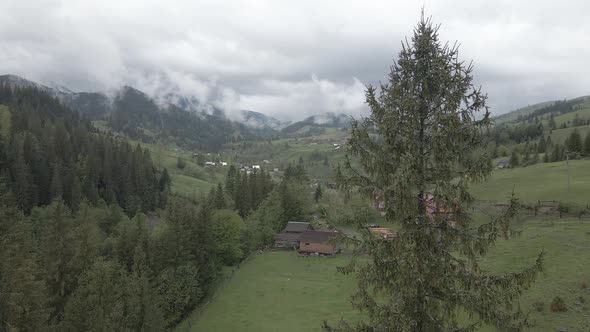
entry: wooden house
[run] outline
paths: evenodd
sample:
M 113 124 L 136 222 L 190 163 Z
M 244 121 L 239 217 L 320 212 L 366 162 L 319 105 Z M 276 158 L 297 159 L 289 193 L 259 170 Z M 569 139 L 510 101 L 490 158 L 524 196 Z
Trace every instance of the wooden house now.
M 325 231 L 307 230 L 300 234 L 299 241 L 299 253 L 314 253 L 330 255 L 338 253 L 340 250 L 340 246 L 336 238 L 338 233 L 331 231 Z
M 388 228 L 382 227 L 371 227 L 373 228 L 369 228 L 370 233 L 374 234 L 384 239 L 390 239 L 395 237 L 397 235 Z
M 288 222 L 284 230 L 274 236 L 275 244 L 275 248 L 297 248 L 299 245 L 299 238 L 302 233 L 307 230 L 312 230 L 311 225 L 307 222 Z

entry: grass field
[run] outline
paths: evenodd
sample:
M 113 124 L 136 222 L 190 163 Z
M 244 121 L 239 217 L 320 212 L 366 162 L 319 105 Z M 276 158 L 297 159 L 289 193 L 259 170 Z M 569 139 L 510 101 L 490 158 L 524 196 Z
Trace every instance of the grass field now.
M 473 186 L 472 192 L 479 200 L 507 201 L 513 189 L 521 201 L 534 204 L 537 200 L 555 200 L 575 203 L 579 205 L 585 205 L 590 202 L 590 160 L 574 160 L 569 162 L 570 186 L 568 191 L 568 167 L 565 161 L 550 163 L 543 163 L 523 168 L 496 170 L 488 181 Z
M 209 304 L 191 316 L 178 327 L 178 331 L 209 331 L 214 332 L 237 331 L 320 331 L 321 320 L 336 321 L 340 318 L 356 320 L 363 316 L 353 310 L 350 304 L 350 296 L 356 287 L 353 277 L 337 274 L 336 267 L 346 263 L 348 256 L 302 258 L 291 252 L 269 252 L 255 256 L 241 267 L 226 284 L 217 291 Z M 545 270 L 531 289 L 524 294 L 519 304 L 525 311 L 529 311 L 537 325 L 529 331 L 554 331 L 564 326 L 569 331 L 590 331 L 590 289 L 582 289 L 582 283 L 590 284 L 590 220 L 583 220 L 552 217 L 523 217 L 515 222 L 515 228 L 523 231 L 520 237 L 507 241 L 501 240 L 488 256 L 480 260 L 484 269 L 496 273 L 509 273 L 532 264 L 540 251 L 546 251 Z M 489 180 L 471 188 L 477 198 L 484 200 L 505 201 L 513 188 L 522 201 L 532 203 L 538 200 L 559 200 L 584 205 L 590 200 L 590 161 L 586 160 L 570 161 L 571 189 L 567 189 L 567 168 L 565 162 L 539 164 L 525 168 L 495 171 Z M 549 311 L 550 303 L 555 296 L 563 297 L 568 307 L 568 312 L 556 313 Z M 537 311 L 532 307 L 535 302 L 543 302 L 543 312 Z M 481 331 L 497 331 L 490 327 L 483 327 Z
M 355 287 L 353 276 L 344 276 L 336 272 L 336 267 L 347 263 L 348 256 L 339 256 L 331 258 L 319 257 L 299 257 L 293 252 L 267 252 L 255 256 L 236 271 L 227 284 L 219 289 L 209 304 L 204 307 L 202 312 L 196 312 L 178 327 L 176 331 L 205 331 L 209 332 L 250 331 L 264 332 L 279 331 L 319 331 L 323 320 L 334 322 L 343 317 L 348 320 L 357 320 L 362 316 L 350 306 L 350 297 Z M 590 327 L 590 312 L 587 304 L 579 303 L 579 296 L 590 302 L 590 290 L 581 288 L 581 284 L 590 280 L 590 223 L 571 219 L 552 220 L 545 218 L 536 218 L 519 221 L 515 227 L 523 230 L 521 237 L 507 241 L 500 241 L 495 249 L 482 260 L 482 266 L 487 270 L 499 273 L 507 273 L 532 264 L 541 250 L 546 251 L 546 267 L 544 275 L 540 276 L 536 284 L 523 296 L 520 304 L 524 310 L 530 311 L 536 326 L 530 331 L 554 331 L 560 327 L 566 327 L 568 331 L 588 331 Z M 549 310 L 550 301 L 556 296 L 563 297 L 568 307 L 568 312 L 554 313 Z M 544 312 L 536 312 L 531 305 L 538 301 L 544 302 Z M 484 327 L 481 331 L 496 331 L 489 327 Z
M 319 331 L 323 320 L 335 322 L 342 317 L 349 319 L 360 316 L 351 306 L 349 297 L 354 286 L 354 279 L 337 273 L 336 267 L 346 264 L 348 258 L 344 256 L 326 257 L 298 257 L 295 252 L 278 251 L 258 254 L 236 271 L 231 280 L 218 290 L 210 304 L 204 307 L 203 312 L 193 314 L 176 329 L 180 331 L 205 331 L 209 332 L 224 331 L 256 332 L 275 331 Z

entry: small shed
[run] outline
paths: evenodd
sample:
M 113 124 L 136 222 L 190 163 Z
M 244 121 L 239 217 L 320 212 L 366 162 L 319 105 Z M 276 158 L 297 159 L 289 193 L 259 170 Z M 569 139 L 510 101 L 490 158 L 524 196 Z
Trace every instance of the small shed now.
M 498 161 L 496 167 L 500 169 L 509 168 L 510 168 L 510 164 L 509 160 L 503 159 Z
M 300 234 L 302 235 L 299 238 L 299 253 L 314 253 L 332 255 L 338 253 L 340 250 L 340 244 L 336 242 L 337 233 L 332 231 L 323 231 L 307 230 Z

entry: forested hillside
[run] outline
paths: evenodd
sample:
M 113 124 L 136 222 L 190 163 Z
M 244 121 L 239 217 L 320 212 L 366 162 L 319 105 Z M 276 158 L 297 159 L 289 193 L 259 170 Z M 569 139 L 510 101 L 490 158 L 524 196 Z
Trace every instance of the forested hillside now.
M 548 102 L 539 104 L 504 115 L 498 118 L 497 125 L 490 130 L 489 136 L 493 143 L 493 157 L 507 157 L 512 167 L 529 165 L 539 162 L 553 162 L 568 159 L 576 159 L 590 156 L 590 97 L 581 97 L 570 100 Z
M 246 173 L 230 167 L 224 184 L 219 183 L 207 197 L 187 199 L 169 194 L 171 182 L 167 169 L 159 169 L 153 164 L 149 150 L 97 130 L 82 115 L 67 108 L 58 100 L 35 87 L 21 88 L 0 84 L 0 331 L 109 331 L 113 330 L 160 331 L 172 328 L 210 294 L 225 266 L 236 264 L 251 251 L 267 245 L 288 220 L 305 218 L 310 210 L 309 188 L 304 170 L 300 167 L 289 167 L 285 173 L 285 179 L 277 186 L 265 171 Z
M 132 147 L 127 142 L 115 140 L 112 136 L 99 135 L 89 122 L 82 119 L 78 114 L 67 109 L 56 100 L 46 94 L 35 89 L 16 89 L 0 86 L 0 104 L 6 105 L 10 121 L 1 124 L 5 128 L 0 154 L 2 162 L 2 178 L 4 190 L 14 196 L 15 203 L 24 213 L 29 213 L 34 206 L 49 204 L 53 200 L 62 198 L 69 207 L 76 211 L 84 198 L 95 205 L 100 198 L 108 204 L 116 203 L 125 209 L 128 215 L 133 215 L 138 211 L 152 210 L 163 205 L 166 199 L 165 183 L 160 183 L 161 177 L 153 166 L 149 151 L 143 149 L 138 146 Z
M 263 140 L 277 136 L 279 132 L 270 126 L 252 125 L 245 116 L 244 123 L 228 119 L 223 111 L 209 104 L 199 104 L 198 100 L 190 99 L 183 96 L 172 96 L 168 95 L 158 101 L 145 93 L 132 87 L 125 86 L 113 94 L 107 94 L 100 92 L 73 92 L 65 88 L 57 89 L 50 87 L 13 75 L 0 75 L 0 85 L 15 88 L 34 88 L 56 98 L 67 107 L 79 113 L 91 121 L 104 121 L 108 130 L 121 134 L 133 139 L 148 143 L 171 143 L 187 149 L 203 151 L 219 151 L 225 143 L 259 139 Z M 195 108 L 196 103 L 199 107 Z

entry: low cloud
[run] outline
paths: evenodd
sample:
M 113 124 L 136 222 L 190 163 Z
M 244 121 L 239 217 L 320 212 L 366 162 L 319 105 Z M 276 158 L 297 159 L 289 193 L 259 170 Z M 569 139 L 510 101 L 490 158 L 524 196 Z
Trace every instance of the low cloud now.
M 590 3 L 583 0 L 559 1 L 540 0 L 487 2 L 467 0 L 394 3 L 387 0 L 372 1 L 370 6 L 358 1 L 321 1 L 303 0 L 294 2 L 209 0 L 201 1 L 130 0 L 126 1 L 96 0 L 5 0 L 0 3 L 0 73 L 12 73 L 37 81 L 54 81 L 76 91 L 107 91 L 131 84 L 160 100 L 176 94 L 226 109 L 230 117 L 239 116 L 239 109 L 248 109 L 286 119 L 299 119 L 312 114 L 331 111 L 352 114 L 365 113 L 363 86 L 386 80 L 389 67 L 400 49 L 400 41 L 411 34 L 423 5 L 435 22 L 441 22 L 441 40 L 461 41 L 461 58 L 474 61 L 476 82 L 488 93 L 492 112 L 498 114 L 522 106 L 550 99 L 569 98 L 590 93 L 590 69 L 586 62 L 590 55 L 590 23 L 586 16 L 590 9 Z

